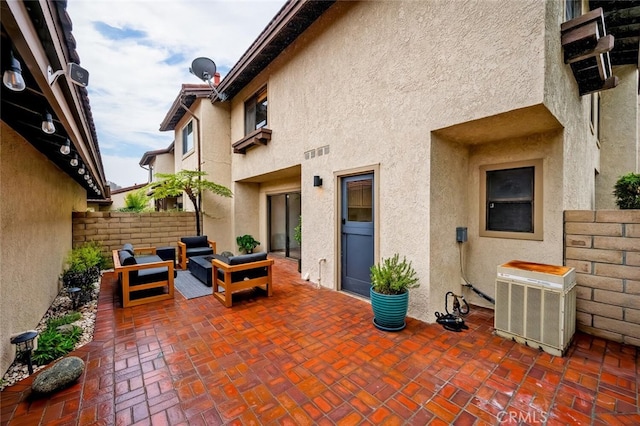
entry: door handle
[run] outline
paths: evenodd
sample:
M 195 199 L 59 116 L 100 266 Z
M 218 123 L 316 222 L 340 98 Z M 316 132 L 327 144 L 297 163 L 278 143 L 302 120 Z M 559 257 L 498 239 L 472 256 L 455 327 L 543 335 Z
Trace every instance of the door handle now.
M 343 225 L 346 224 L 346 219 L 344 218 L 342 218 L 342 223 Z

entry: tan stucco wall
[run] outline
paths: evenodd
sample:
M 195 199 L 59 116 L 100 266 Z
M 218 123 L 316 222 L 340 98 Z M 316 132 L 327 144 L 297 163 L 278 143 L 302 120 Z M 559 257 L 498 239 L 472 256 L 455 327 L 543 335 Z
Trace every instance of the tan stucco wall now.
M 207 174 L 206 179 L 233 190 L 231 178 L 231 154 L 229 118 L 229 103 L 217 103 L 212 105 L 208 98 L 197 101 L 197 114 L 201 118 L 202 134 L 202 145 L 201 167 Z M 217 242 L 218 247 L 231 247 L 236 244 L 231 233 L 233 218 L 232 209 L 233 199 L 221 197 L 206 191 L 203 196 L 203 233 Z
M 562 265 L 563 219 L 562 213 L 563 185 L 563 135 L 561 131 L 547 133 L 482 145 L 475 146 L 470 152 L 469 163 L 469 173 L 467 183 L 469 239 L 463 246 L 464 265 L 467 279 L 477 288 L 490 296 L 494 296 L 495 290 L 496 267 L 508 261 L 518 259 L 532 262 Z M 501 238 L 479 237 L 480 222 L 479 167 L 483 165 L 505 163 L 536 159 L 543 159 L 543 241 Z M 470 291 L 465 290 L 465 297 L 475 304 L 491 307 L 486 301 Z
M 564 18 L 564 2 L 531 0 L 515 2 L 480 1 L 452 2 L 342 2 L 333 6 L 230 102 L 230 143 L 244 137 L 244 101 L 266 84 L 268 88 L 268 126 L 273 132 L 269 145 L 252 148 L 245 154 L 231 154 L 231 179 L 234 193 L 231 243 L 240 234 L 249 233 L 267 241 L 267 195 L 294 188 L 301 191 L 303 224 L 302 275 L 333 289 L 339 289 L 340 254 L 339 185 L 342 176 L 373 171 L 376 187 L 375 260 L 399 253 L 411 260 L 421 279 L 421 287 L 412 292 L 409 315 L 432 322 L 436 310 L 442 311 L 446 290 L 462 291 L 455 227 L 468 226 L 470 240 L 462 246 L 467 278 L 486 293 L 493 296 L 496 266 L 514 258 L 557 264 L 562 263 L 562 209 L 594 208 L 595 170 L 600 169 L 600 150 L 589 124 L 591 97 L 580 97 L 570 67 L 563 63 L 559 27 Z M 483 165 L 542 158 L 544 173 L 544 240 L 534 241 L 479 237 L 479 167 Z M 305 152 L 327 146 L 330 152 L 305 160 Z M 321 188 L 311 186 L 314 174 L 324 178 Z M 466 294 L 473 303 L 487 304 L 470 292 Z M 281 172 L 299 168 L 299 172 L 281 176 Z M 176 132 L 176 151 L 181 135 Z
M 337 233 L 340 227 L 336 218 L 337 178 L 352 169 L 378 164 L 379 214 L 378 257 L 387 257 L 398 251 L 412 260 L 423 284 L 412 293 L 410 315 L 431 321 L 435 309 L 443 310 L 438 296 L 429 302 L 430 285 L 442 293 L 445 285 L 435 283 L 439 277 L 452 275 L 458 262 L 454 235 L 456 223 L 448 212 L 430 217 L 430 139 L 432 130 L 541 103 L 544 89 L 544 4 L 539 2 L 465 2 L 462 16 L 460 2 L 366 2 L 335 5 L 231 102 L 231 142 L 244 137 L 244 101 L 268 82 L 269 113 L 267 126 L 274 131 L 268 146 L 249 150 L 246 155 L 233 154 L 232 174 L 235 181 L 302 164 L 301 180 L 303 227 L 303 275 L 309 271 L 312 280 L 319 276 L 317 259 L 326 258 L 322 273 L 322 285 L 336 289 L 338 270 Z M 448 239 L 442 243 L 456 255 L 439 271 L 430 274 L 430 228 Z M 330 154 L 304 161 L 304 152 L 329 144 Z M 313 174 L 325 179 L 322 188 L 312 187 Z M 265 220 L 262 214 L 253 218 L 258 229 Z M 453 165 L 466 162 L 452 158 Z M 460 173 L 457 178 L 463 184 L 465 176 Z M 236 216 L 240 197 L 236 193 Z
M 174 166 L 176 172 L 183 169 L 198 170 L 198 153 L 200 150 L 200 159 L 201 170 L 207 173 L 206 179 L 234 190 L 231 179 L 231 153 L 229 119 L 229 106 L 225 103 L 212 105 L 209 99 L 196 99 L 190 109 L 191 113 L 185 113 L 181 121 L 176 125 L 175 134 L 175 151 Z M 232 206 L 233 200 L 218 196 L 205 190 L 202 201 L 202 234 L 217 242 L 218 251 L 225 250 L 221 247 L 232 247 L 236 244 L 232 238 L 232 227 L 233 219 Z M 182 156 L 182 130 L 189 122 L 193 121 L 195 138 L 194 149 Z M 186 195 L 183 198 L 183 210 L 188 211 L 194 211 L 193 205 Z
M 615 88 L 601 93 L 601 103 L 600 140 L 602 148 L 600 173 L 596 182 L 596 209 L 616 209 L 615 199 L 612 194 L 614 185 L 620 176 L 632 172 L 639 172 L 638 155 L 631 155 L 639 151 L 638 116 L 638 71 L 637 66 L 614 67 L 614 74 L 620 78 L 620 84 Z
M 164 153 L 156 156 L 153 165 L 153 170 L 154 174 L 153 179 L 155 182 L 157 179 L 155 175 L 156 173 L 169 174 L 174 173 L 175 161 L 174 153 Z
M 0 153 L 0 332 L 0 370 L 3 374 L 13 361 L 15 347 L 9 343 L 11 334 L 35 328 L 59 291 L 59 277 L 63 269 L 65 259 L 72 245 L 72 211 L 86 211 L 86 194 L 82 187 L 64 173 L 5 124 L 1 122 Z M 37 262 L 37 267 L 33 267 L 33 262 Z

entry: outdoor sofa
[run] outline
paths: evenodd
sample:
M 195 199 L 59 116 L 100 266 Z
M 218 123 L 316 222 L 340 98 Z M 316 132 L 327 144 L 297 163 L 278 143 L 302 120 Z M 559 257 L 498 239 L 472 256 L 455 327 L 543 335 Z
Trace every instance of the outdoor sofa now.
M 205 235 L 201 236 L 182 237 L 178 243 L 178 262 L 181 269 L 186 271 L 187 267 L 188 259 L 195 256 L 203 256 L 215 254 L 216 250 L 216 242 L 208 240 L 208 236 Z
M 112 250 L 114 270 L 118 275 L 121 292 L 122 307 L 127 307 L 174 298 L 175 259 L 170 259 L 165 256 L 166 260 L 157 255 L 155 246 L 135 249 L 131 244 L 126 244 L 120 249 Z
M 232 293 L 256 287 L 264 288 L 268 296 L 272 296 L 272 271 L 273 259 L 267 259 L 267 252 L 256 253 L 227 257 L 214 254 L 212 261 L 212 275 L 213 295 L 226 307 L 232 307 Z

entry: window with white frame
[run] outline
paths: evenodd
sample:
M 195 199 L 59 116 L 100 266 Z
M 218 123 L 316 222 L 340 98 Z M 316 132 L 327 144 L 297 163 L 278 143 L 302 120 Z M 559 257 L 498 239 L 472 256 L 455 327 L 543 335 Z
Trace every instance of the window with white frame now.
M 480 236 L 506 238 L 542 240 L 542 189 L 543 185 L 542 172 L 542 159 L 493 165 L 480 166 Z
M 267 89 L 265 86 L 245 102 L 245 136 L 267 125 L 267 107 L 268 103 L 267 98 Z
M 182 129 L 182 151 L 183 155 L 193 150 L 194 148 L 194 140 L 193 125 L 193 121 L 191 121 Z

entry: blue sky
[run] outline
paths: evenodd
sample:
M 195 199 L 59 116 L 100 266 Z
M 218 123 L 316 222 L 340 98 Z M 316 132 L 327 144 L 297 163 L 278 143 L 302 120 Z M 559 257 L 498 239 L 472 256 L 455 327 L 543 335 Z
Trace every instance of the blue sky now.
M 145 151 L 166 148 L 173 140 L 173 132 L 159 132 L 159 127 L 183 83 L 202 83 L 187 71 L 194 57 L 205 56 L 214 60 L 223 77 L 247 49 L 286 1 L 284 0 L 69 0 L 67 10 L 73 24 L 73 32 L 82 67 L 89 71 L 89 98 L 107 179 L 121 186 L 129 186 L 147 181 L 147 172 L 137 165 Z

